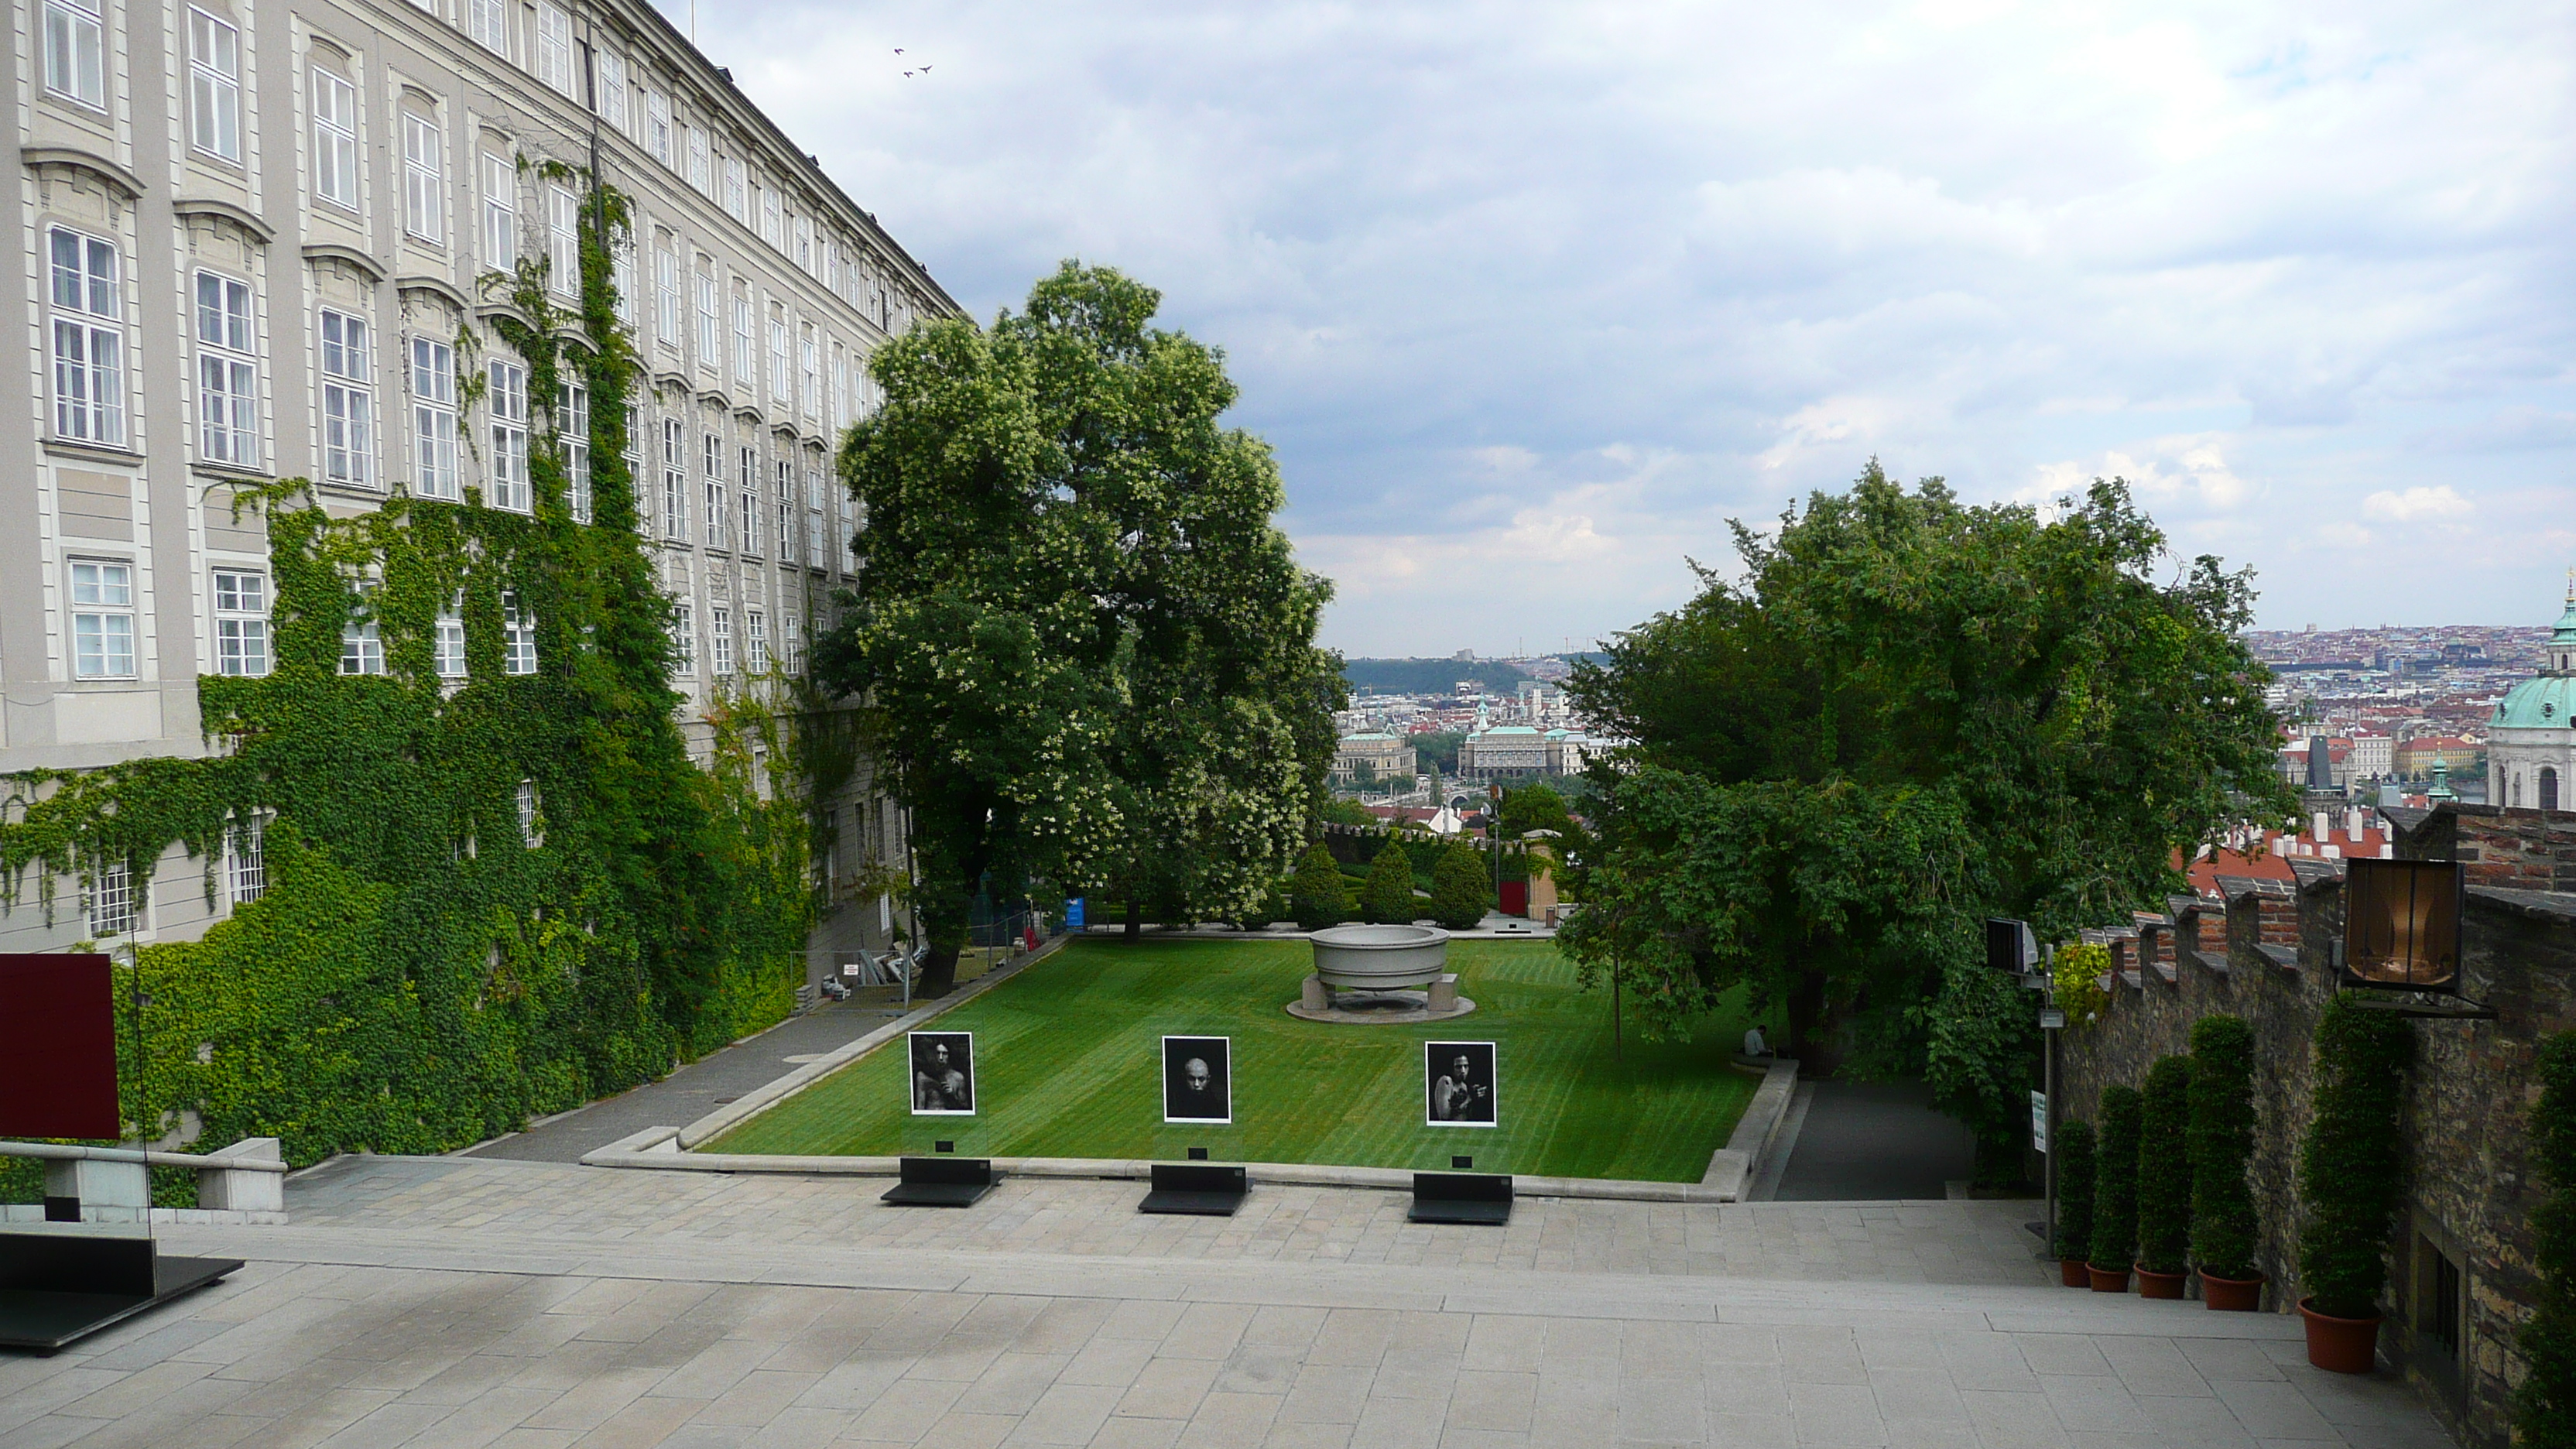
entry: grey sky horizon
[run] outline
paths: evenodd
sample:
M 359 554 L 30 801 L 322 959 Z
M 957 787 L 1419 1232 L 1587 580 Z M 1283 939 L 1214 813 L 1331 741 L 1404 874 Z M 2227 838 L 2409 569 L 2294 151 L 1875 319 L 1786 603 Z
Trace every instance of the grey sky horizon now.
M 699 0 L 699 45 L 983 321 L 1067 257 L 1118 267 L 1164 293 L 1163 322 L 1224 348 L 1243 398 L 1230 417 L 1278 451 L 1300 559 L 1337 583 L 1323 641 L 1362 656 L 1576 648 L 1688 599 L 1690 558 L 1731 565 L 1728 518 L 1764 526 L 1812 489 L 1842 487 L 1874 456 L 1902 479 L 1941 474 L 1967 499 L 2047 502 L 2096 475 L 2126 475 L 2183 560 L 2204 551 L 2258 571 L 2259 627 L 2550 623 L 2576 550 L 2576 11 L 2563 6 L 2045 6 L 1972 0 L 1795 10 L 1679 4 L 847 5 Z

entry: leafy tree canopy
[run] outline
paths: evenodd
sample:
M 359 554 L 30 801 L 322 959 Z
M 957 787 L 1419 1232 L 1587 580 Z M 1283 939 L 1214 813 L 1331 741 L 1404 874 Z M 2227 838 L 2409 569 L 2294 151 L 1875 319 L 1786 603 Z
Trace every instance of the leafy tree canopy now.
M 816 644 L 815 678 L 863 702 L 867 734 L 910 806 L 922 880 L 916 900 L 932 946 L 924 989 L 945 990 L 979 883 L 1005 893 L 1036 877 L 1154 900 L 1190 919 L 1247 913 L 1295 860 L 1334 750 L 1331 712 L 1345 697 L 1335 657 L 1312 642 L 1329 583 L 1299 568 L 1272 518 L 1284 495 L 1267 445 L 1216 420 L 1237 397 L 1217 351 L 1151 324 L 1160 294 L 1113 271 L 1068 262 L 986 330 L 963 318 L 931 321 L 876 352 L 870 366 L 885 403 L 847 436 L 838 469 L 867 512 L 866 567 L 838 625 Z
M 1943 1107 L 1973 1124 L 1992 1149 L 2015 1142 L 2034 1011 L 2014 986 L 1983 966 L 1979 920 L 1990 913 L 2031 919 L 2045 939 L 2113 921 L 2182 884 L 2173 863 L 2235 820 L 2282 820 L 2294 805 L 2272 767 L 2277 730 L 2261 696 L 2267 673 L 2234 637 L 2250 623 L 2251 579 L 2204 555 L 2159 583 L 2166 541 L 2118 480 L 2100 481 L 2051 517 L 2024 505 L 1967 506 L 1935 478 L 1907 491 L 1873 463 L 1847 493 L 1814 495 L 1767 537 L 1736 524 L 1741 584 L 1704 569 L 1698 598 L 1617 638 L 1604 663 L 1579 665 L 1569 690 L 1596 722 L 1635 745 L 1594 775 L 1597 846 L 1585 909 L 1561 940 L 1593 977 L 1616 964 L 1654 1031 L 1681 1031 L 1726 988 L 1750 983 L 1757 1003 L 1786 998 L 1796 1049 L 1821 1066 L 1864 1042 L 1867 1068 L 1928 1077 Z

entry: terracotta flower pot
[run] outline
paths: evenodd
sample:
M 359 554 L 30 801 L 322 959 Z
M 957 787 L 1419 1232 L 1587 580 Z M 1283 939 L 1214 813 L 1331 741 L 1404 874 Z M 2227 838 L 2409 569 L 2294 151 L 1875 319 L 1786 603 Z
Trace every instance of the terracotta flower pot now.
M 2108 1269 L 2088 1263 L 2087 1268 L 2091 1290 L 2098 1293 L 2123 1293 L 2127 1291 L 2129 1273 L 2127 1267 Z
M 2337 1373 L 2369 1374 L 2375 1366 L 2375 1347 L 2381 1316 L 2356 1319 L 2338 1318 L 2317 1313 L 2310 1305 L 2312 1300 L 2304 1299 L 2297 1305 L 2305 1323 L 2309 1362 L 2316 1367 Z
M 2187 1276 L 2185 1272 L 2165 1273 L 2150 1270 L 2140 1263 L 2135 1270 L 2139 1281 L 2141 1297 L 2152 1299 L 2179 1300 L 2183 1298 Z
M 2089 1286 L 2088 1266 L 2081 1257 L 2060 1258 L 2061 1279 L 2062 1285 L 2071 1288 L 2085 1288 Z
M 2244 1279 L 2220 1278 L 2204 1272 L 2199 1275 L 2205 1308 L 2216 1311 L 2259 1311 L 2262 1287 L 2266 1279 L 2259 1275 Z

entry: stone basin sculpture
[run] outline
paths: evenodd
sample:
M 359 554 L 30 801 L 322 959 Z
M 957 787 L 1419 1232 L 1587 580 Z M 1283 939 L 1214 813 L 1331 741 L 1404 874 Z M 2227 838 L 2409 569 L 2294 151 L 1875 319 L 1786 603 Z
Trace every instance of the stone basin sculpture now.
M 1429 926 L 1391 925 L 1344 925 L 1311 933 L 1316 974 L 1325 985 L 1336 990 L 1374 992 L 1427 987 L 1437 982 L 1445 970 L 1449 932 Z

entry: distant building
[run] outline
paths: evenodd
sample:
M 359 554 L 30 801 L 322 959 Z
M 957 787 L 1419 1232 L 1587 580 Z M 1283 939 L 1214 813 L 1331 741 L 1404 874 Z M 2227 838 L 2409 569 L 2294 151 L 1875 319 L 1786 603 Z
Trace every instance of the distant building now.
M 2393 753 L 2395 771 L 2403 777 L 2429 776 L 2438 762 L 2454 773 L 2481 773 L 2485 770 L 2484 747 L 2477 742 L 2453 736 L 2435 735 L 2414 738 L 2395 745 Z
M 2576 571 L 2572 571 L 2566 607 L 2549 642 L 2543 667 L 2536 676 L 2513 687 L 2497 705 L 2489 723 L 2488 802 L 2502 806 L 2554 810 L 2576 808 L 2570 781 L 2576 779 Z
M 1534 777 L 1549 774 L 1549 742 L 1543 732 L 1531 726 L 1506 725 L 1477 731 L 1460 743 L 1459 774 L 1465 778 L 1488 780 Z
M 1417 773 L 1416 752 L 1405 738 L 1382 732 L 1365 732 L 1344 736 L 1339 741 L 1332 773 L 1334 783 L 1347 786 L 1358 781 L 1364 765 L 1372 781 L 1381 782 L 1399 778 L 1409 779 Z

